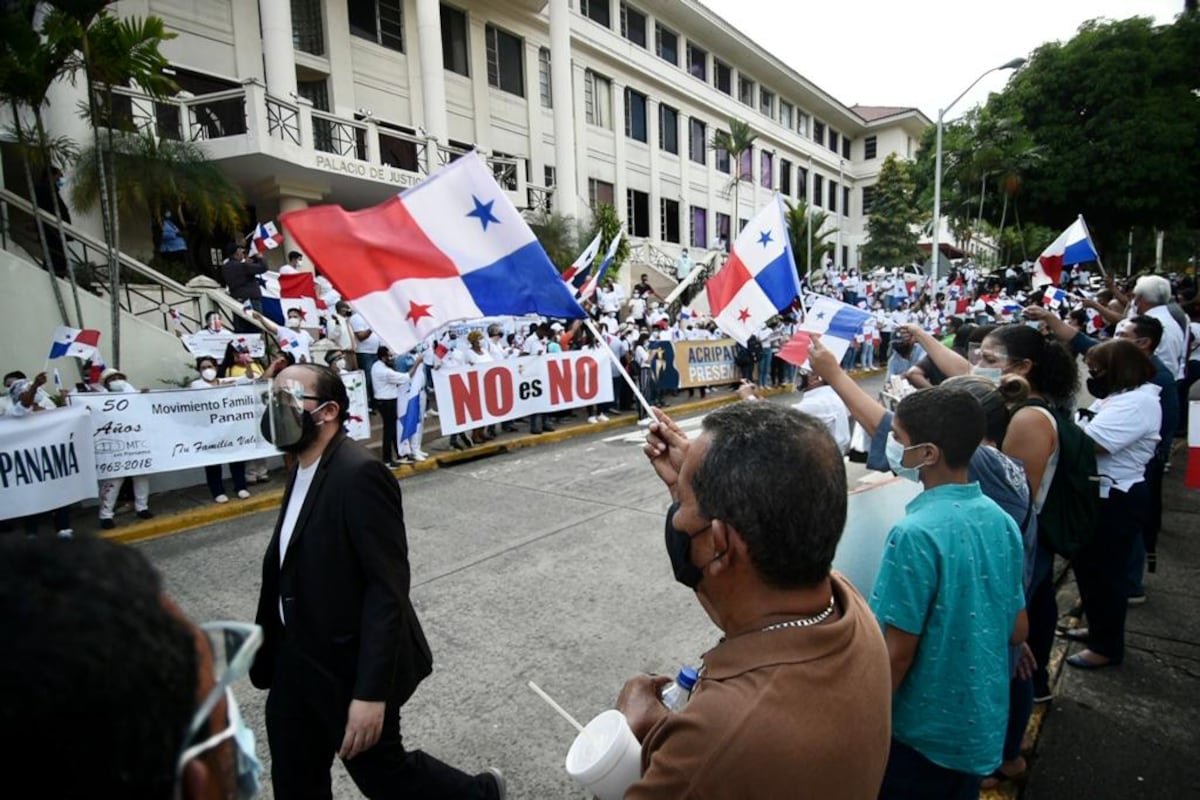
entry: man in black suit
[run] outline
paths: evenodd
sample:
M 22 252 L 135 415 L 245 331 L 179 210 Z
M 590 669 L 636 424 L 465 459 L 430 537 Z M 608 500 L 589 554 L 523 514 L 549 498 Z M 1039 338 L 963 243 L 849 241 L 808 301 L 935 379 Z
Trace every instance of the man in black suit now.
M 359 788 L 367 797 L 462 798 L 504 798 L 504 780 L 496 769 L 472 777 L 419 751 L 405 751 L 400 736 L 400 708 L 432 669 L 432 656 L 409 597 L 410 575 L 400 487 L 385 466 L 342 432 L 348 414 L 348 397 L 342 380 L 327 367 L 306 363 L 285 368 L 276 376 L 262 432 L 281 450 L 296 457 L 273 536 L 265 556 L 257 619 L 266 636 L 250 673 L 255 687 L 269 690 L 266 718 L 276 798 L 331 798 L 330 763 L 336 752 Z

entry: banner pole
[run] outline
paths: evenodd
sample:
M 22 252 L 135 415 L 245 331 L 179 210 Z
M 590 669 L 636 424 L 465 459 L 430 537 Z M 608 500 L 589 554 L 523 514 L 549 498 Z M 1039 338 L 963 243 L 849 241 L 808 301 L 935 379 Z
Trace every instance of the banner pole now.
M 598 344 L 603 347 L 619 370 L 621 375 L 628 384 L 639 403 L 645 410 L 652 422 L 657 420 L 652 407 L 628 372 L 612 350 L 604 336 L 598 329 L 591 317 L 584 317 L 584 323 L 592 333 Z

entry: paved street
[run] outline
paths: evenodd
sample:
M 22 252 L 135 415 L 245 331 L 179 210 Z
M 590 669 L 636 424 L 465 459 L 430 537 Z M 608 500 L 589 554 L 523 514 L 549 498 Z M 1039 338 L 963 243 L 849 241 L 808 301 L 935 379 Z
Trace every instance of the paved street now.
M 661 537 L 667 494 L 642 457 L 638 435 L 628 428 L 439 470 L 402 481 L 414 584 L 411 593 L 434 652 L 435 670 L 404 709 L 403 727 L 408 747 L 421 748 L 465 770 L 478 771 L 493 763 L 506 771 L 512 798 L 582 797 L 562 767 L 574 731 L 525 685 L 534 680 L 582 722 L 611 706 L 624 679 L 639 671 L 670 672 L 682 663 L 695 664 L 720 635 L 688 593 L 673 581 Z M 267 512 L 139 545 L 165 574 L 168 588 L 193 619 L 253 619 L 262 554 L 271 534 L 276 513 Z M 236 692 L 267 756 L 263 718 L 264 694 L 243 683 Z M 335 797 L 359 796 L 339 764 L 335 769 Z M 864 472 L 851 464 L 852 480 Z

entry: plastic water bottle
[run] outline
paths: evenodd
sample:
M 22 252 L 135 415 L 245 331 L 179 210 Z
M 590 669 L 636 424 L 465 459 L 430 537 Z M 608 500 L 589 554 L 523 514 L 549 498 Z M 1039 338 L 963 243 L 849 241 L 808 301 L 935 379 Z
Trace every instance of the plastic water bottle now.
M 664 705 L 671 711 L 679 711 L 683 709 L 698 678 L 697 671 L 689 666 L 683 666 L 679 671 L 675 680 L 668 683 L 660 690 L 659 696 Z

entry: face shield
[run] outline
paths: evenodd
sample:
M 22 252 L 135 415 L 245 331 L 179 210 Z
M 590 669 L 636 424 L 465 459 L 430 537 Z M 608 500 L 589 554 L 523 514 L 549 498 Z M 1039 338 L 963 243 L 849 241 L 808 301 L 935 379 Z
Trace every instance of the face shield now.
M 271 389 L 263 393 L 262 400 L 266 407 L 260 428 L 263 437 L 283 452 L 300 452 L 315 439 L 319 423 L 314 420 L 311 412 L 304 408 L 303 404 L 305 400 L 320 401 L 320 397 L 309 393 L 302 383 L 295 380 L 277 381 Z M 326 404 L 321 403 L 314 411 L 318 410 Z

